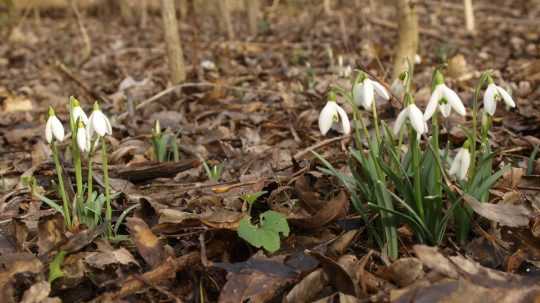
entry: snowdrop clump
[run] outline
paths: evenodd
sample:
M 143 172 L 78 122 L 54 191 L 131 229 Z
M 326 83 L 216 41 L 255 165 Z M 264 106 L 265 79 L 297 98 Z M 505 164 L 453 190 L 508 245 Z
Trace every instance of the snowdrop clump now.
M 45 127 L 45 138 L 52 148 L 59 188 L 59 195 L 62 199 L 62 207 L 50 199 L 45 201 L 63 214 L 67 228 L 76 228 L 78 224 L 84 223 L 89 226 L 97 225 L 101 219 L 101 205 L 97 200 L 97 194 L 93 191 L 92 182 L 92 155 L 100 137 L 113 134 L 110 121 L 100 109 L 96 101 L 92 114 L 88 117 L 80 105 L 79 101 L 75 97 L 70 97 L 69 108 L 69 128 L 71 135 L 71 144 L 67 146 L 71 150 L 76 182 L 76 193 L 73 201 L 69 202 L 64 186 L 64 176 L 59 158 L 58 144 L 64 140 L 65 132 L 63 124 L 56 116 L 53 108 L 49 107 L 49 115 Z M 110 195 L 107 160 L 106 141 L 102 139 L 102 162 L 105 190 L 106 220 L 110 221 Z M 88 157 L 88 175 L 86 188 L 83 183 L 81 159 L 85 153 Z M 87 195 L 86 202 L 83 195 L 86 189 Z
M 364 72 L 359 72 L 350 89 L 336 88 L 336 92 L 353 107 L 354 124 L 350 122 L 345 110 L 337 104 L 335 93 L 331 92 L 329 100 L 319 114 L 319 131 L 326 136 L 331 128 L 348 135 L 351 131 L 356 144 L 350 150 L 349 170 L 354 173 L 349 177 L 339 172 L 319 154 L 314 153 L 325 166 L 322 171 L 337 177 L 350 192 L 353 205 L 357 211 L 364 213 L 368 210 L 379 212 L 377 226 L 382 229 L 381 238 L 379 243 L 392 259 L 397 257 L 398 246 L 396 218 L 403 220 L 413 229 L 418 240 L 423 243 L 438 244 L 443 240 L 449 222 L 453 222 L 457 240 L 461 242 L 467 239 L 470 227 L 470 209 L 459 200 L 464 194 L 481 201 L 487 201 L 490 188 L 509 166 L 493 172 L 491 147 L 488 134 L 498 101 L 502 100 L 508 107 L 515 107 L 515 103 L 508 92 L 494 83 L 488 72 L 483 74 L 477 86 L 471 113 L 472 121 L 471 131 L 466 131 L 467 139 L 451 159 L 451 143 L 441 144 L 439 134 L 442 127 L 438 118 L 448 118 L 452 112 L 467 118 L 467 110 L 458 93 L 447 85 L 440 70 L 436 69 L 433 75 L 432 92 L 424 112 L 415 104 L 411 91 L 412 71 L 407 71 L 392 83 L 391 91 L 395 97 L 402 101 L 403 108 L 396 118 L 391 132 L 385 122 L 378 119 L 376 97 L 389 101 L 390 95 L 383 84 L 368 78 Z M 479 126 L 477 117 L 480 112 L 477 100 L 481 89 L 485 89 L 483 101 L 484 113 Z M 371 119 L 375 130 L 375 137 L 368 131 L 365 123 L 366 115 Z M 403 139 L 404 129 L 409 130 L 408 143 Z M 369 228 L 373 228 L 373 223 L 367 223 Z

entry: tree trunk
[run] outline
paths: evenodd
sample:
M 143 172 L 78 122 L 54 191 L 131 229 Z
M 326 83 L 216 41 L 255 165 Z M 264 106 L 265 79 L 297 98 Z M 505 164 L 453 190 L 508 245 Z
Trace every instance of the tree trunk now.
M 164 34 L 167 48 L 168 62 L 171 82 L 175 85 L 184 81 L 186 77 L 183 55 L 179 34 L 174 0 L 161 0 L 161 9 Z
M 401 73 L 408 70 L 408 64 L 414 65 L 418 47 L 419 36 L 418 25 L 418 17 L 412 0 L 396 0 L 396 5 L 398 16 L 398 21 L 399 35 L 394 60 L 393 80 L 394 79 L 398 78 Z
M 253 36 L 256 36 L 258 32 L 258 28 L 260 13 L 260 5 L 259 0 L 245 0 L 245 7 L 247 11 L 250 34 Z
M 231 15 L 230 5 L 229 0 L 219 0 L 218 2 L 217 0 L 219 7 L 219 11 L 221 11 L 222 15 L 222 19 L 223 25 L 226 30 L 227 35 L 229 40 L 233 40 L 235 39 L 235 35 L 232 24 Z
M 464 0 L 464 9 L 466 25 L 466 28 L 469 33 L 474 34 L 475 32 L 475 25 L 474 12 L 473 7 L 472 0 Z

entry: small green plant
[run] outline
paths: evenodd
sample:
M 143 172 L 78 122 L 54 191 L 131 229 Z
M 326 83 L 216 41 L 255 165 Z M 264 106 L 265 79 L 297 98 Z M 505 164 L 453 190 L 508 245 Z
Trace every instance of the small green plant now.
M 62 271 L 61 266 L 64 260 L 66 253 L 67 252 L 60 250 L 55 256 L 49 265 L 49 269 L 48 282 L 51 283 L 55 280 L 59 278 L 64 276 L 64 272 Z
M 487 72 L 482 76 L 476 90 L 473 113 L 472 132 L 465 130 L 468 138 L 450 162 L 451 144 L 447 142 L 442 150 L 439 140 L 439 119 L 447 118 L 452 110 L 464 116 L 466 110 L 457 94 L 444 84 L 442 73 L 437 69 L 433 77 L 432 95 L 424 113 L 416 106 L 410 90 L 412 75 L 412 68 L 398 79 L 402 81 L 404 106 L 391 131 L 383 121 L 379 121 L 375 104 L 375 95 L 385 99 L 390 97 L 383 86 L 360 71 L 353 83 L 350 91 L 337 87 L 336 91 L 353 106 L 353 114 L 355 146 L 351 148 L 348 164 L 351 175 L 345 174 L 337 170 L 320 155 L 315 154 L 324 165 L 323 172 L 336 176 L 350 193 L 353 206 L 370 223 L 370 211 L 379 213 L 373 224 L 369 224 L 370 235 L 391 258 L 397 258 L 398 250 L 397 227 L 404 223 L 412 229 L 419 242 L 435 245 L 442 242 L 449 222 L 453 220 L 458 240 L 462 242 L 467 239 L 472 211 L 460 201 L 463 193 L 486 202 L 491 187 L 508 167 L 493 173 L 491 161 L 494 155 L 490 148 L 488 133 L 497 98 L 502 98 L 508 106 L 515 106 L 506 91 L 499 87 L 493 88 L 493 82 Z M 333 128 L 347 134 L 352 130 L 346 113 L 336 102 L 336 96 L 332 93 L 326 106 L 322 109 L 319 119 L 319 127 L 323 135 Z M 487 82 L 488 86 L 484 99 L 484 115 L 479 138 L 477 121 L 479 92 Z M 360 106 L 371 115 L 374 127 L 374 135 L 367 130 Z M 430 119 L 432 124 L 430 137 L 427 123 Z M 407 133 L 408 144 L 404 144 Z
M 172 134 L 167 131 L 166 132 L 162 132 L 159 120 L 156 120 L 154 126 L 152 133 L 152 144 L 156 161 L 160 162 L 171 161 L 179 161 L 179 149 L 177 143 L 177 136 Z
M 216 164 L 211 167 L 210 167 L 206 161 L 202 161 L 203 166 L 207 175 L 208 179 L 214 182 L 218 182 L 221 178 L 221 177 L 223 170 L 223 163 Z
M 266 193 L 265 191 L 243 195 L 242 200 L 248 204 L 248 215 L 241 220 L 237 231 L 239 236 L 240 237 L 252 245 L 258 248 L 262 248 L 271 253 L 272 253 L 280 249 L 280 234 L 286 237 L 289 235 L 290 230 L 286 219 L 282 214 L 270 210 L 260 214 L 258 224 L 253 224 L 251 221 L 251 212 L 253 204 L 257 201 L 257 199 Z

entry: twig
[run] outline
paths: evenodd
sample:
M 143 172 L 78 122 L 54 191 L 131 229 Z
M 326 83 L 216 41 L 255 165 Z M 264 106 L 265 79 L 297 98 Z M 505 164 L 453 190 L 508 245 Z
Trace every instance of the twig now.
M 147 280 L 144 276 L 140 275 L 139 275 L 132 276 L 137 279 L 151 287 L 168 297 L 170 299 L 177 303 L 182 303 L 183 301 L 179 298 L 167 290 Z
M 297 160 L 312 151 L 340 140 L 345 139 L 350 137 L 350 135 L 343 135 L 341 136 L 335 137 L 324 140 L 317 143 L 303 150 L 296 153 L 293 157 Z
M 71 80 L 73 81 L 78 85 L 91 97 L 95 99 L 102 100 L 109 104 L 113 103 L 104 95 L 100 93 L 93 90 L 80 79 L 75 75 L 62 63 L 56 60 L 55 65 L 64 75 L 65 75 Z

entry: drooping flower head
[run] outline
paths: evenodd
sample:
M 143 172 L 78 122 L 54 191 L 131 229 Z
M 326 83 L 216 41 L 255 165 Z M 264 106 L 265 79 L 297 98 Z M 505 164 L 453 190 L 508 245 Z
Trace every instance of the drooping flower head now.
M 502 99 L 507 106 L 512 108 L 516 106 L 515 103 L 510 95 L 506 90 L 501 87 L 494 84 L 493 79 L 488 75 L 488 85 L 486 90 L 484 94 L 483 102 L 485 111 L 488 115 L 493 116 L 495 113 L 498 101 Z
M 391 85 L 390 90 L 394 96 L 401 100 L 403 97 L 405 93 L 406 89 L 406 84 L 408 80 L 408 73 L 409 72 L 405 71 L 399 75 L 399 77 L 394 80 Z
M 423 115 L 421 111 L 414 103 L 410 94 L 407 93 L 405 96 L 405 104 L 408 104 L 399 114 L 394 124 L 393 131 L 396 136 L 400 131 L 405 124 L 406 121 L 409 121 L 411 125 L 416 132 L 418 137 L 427 132 L 427 126 L 423 118 Z
M 49 106 L 48 117 L 49 115 L 45 128 L 45 135 L 46 141 L 50 144 L 55 140 L 61 142 L 63 141 L 65 133 L 64 128 L 61 122 L 56 116 L 53 108 Z
M 468 171 L 470 164 L 471 160 L 471 156 L 468 147 L 468 141 L 466 141 L 462 147 L 458 151 L 454 159 L 451 164 L 449 172 L 448 172 L 450 176 L 455 176 L 457 179 L 462 181 L 467 179 Z
M 326 135 L 328 131 L 332 128 L 336 129 L 336 130 L 345 134 L 349 134 L 351 129 L 349 119 L 345 110 L 336 103 L 334 94 L 331 94 L 328 101 L 320 113 L 318 122 L 320 131 L 322 135 Z
M 86 127 L 85 129 L 85 124 L 80 120 L 78 120 L 78 123 L 76 137 L 78 147 L 81 152 L 89 152 L 90 150 L 91 144 L 91 140 Z
M 85 125 L 88 125 L 89 120 L 87 116 L 81 106 L 79 102 L 75 97 L 71 96 L 70 98 L 71 118 L 73 122 L 73 123 L 77 123 L 78 120 L 82 121 Z
M 457 93 L 444 84 L 444 78 L 442 74 L 438 69 L 434 73 L 433 85 L 434 87 L 432 94 L 428 102 L 426 109 L 424 113 L 424 120 L 429 120 L 438 109 L 445 118 L 449 116 L 452 109 L 456 111 L 459 115 L 465 116 L 466 112 L 465 108 L 462 102 Z
M 88 134 L 91 139 L 95 133 L 98 137 L 102 137 L 106 135 L 112 135 L 112 128 L 109 120 L 100 109 L 97 100 L 94 104 L 94 108 L 92 113 L 89 118 L 89 122 L 87 126 L 88 128 Z
M 357 78 L 357 80 L 353 87 L 353 97 L 355 104 L 359 106 L 363 106 L 365 110 L 370 110 L 375 98 L 375 94 L 379 96 L 386 100 L 389 100 L 390 96 L 383 85 L 376 81 L 370 79 L 362 72 L 360 72 Z

